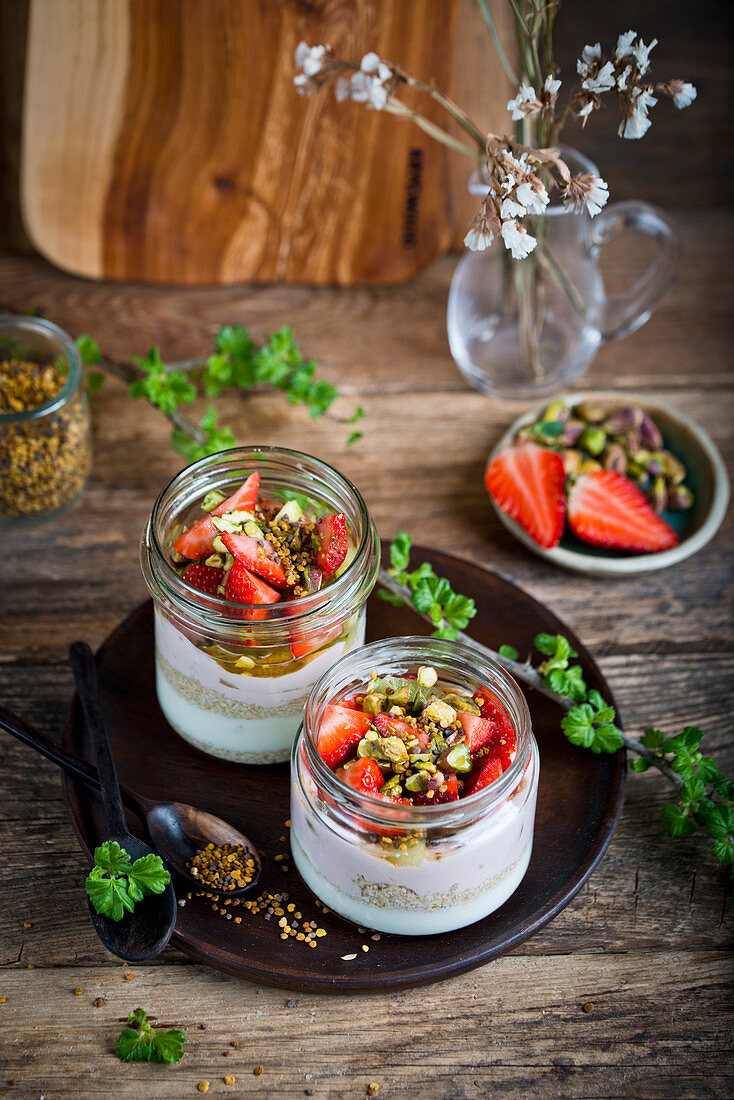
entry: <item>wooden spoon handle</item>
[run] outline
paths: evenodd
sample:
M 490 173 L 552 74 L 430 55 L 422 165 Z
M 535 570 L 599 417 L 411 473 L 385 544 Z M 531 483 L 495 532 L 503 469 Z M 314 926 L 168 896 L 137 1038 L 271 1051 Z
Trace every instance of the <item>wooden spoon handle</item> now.
M 96 665 L 92 651 L 86 643 L 77 641 L 72 644 L 69 651 L 70 664 L 81 703 L 95 756 L 102 792 L 107 828 L 111 838 L 122 838 L 128 833 L 117 774 L 103 718 L 100 701 Z
M 22 718 L 0 705 L 0 728 L 62 768 L 66 773 L 99 790 L 101 786 L 95 767 L 57 743 L 40 731 L 31 726 Z M 147 810 L 149 803 L 140 796 L 121 786 L 123 802 L 140 815 L 144 815 Z

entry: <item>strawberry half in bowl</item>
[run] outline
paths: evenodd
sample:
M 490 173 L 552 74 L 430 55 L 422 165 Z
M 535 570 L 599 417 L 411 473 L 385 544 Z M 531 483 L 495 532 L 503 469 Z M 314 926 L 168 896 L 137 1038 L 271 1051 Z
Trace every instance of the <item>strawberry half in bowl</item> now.
M 620 391 L 595 391 L 564 396 L 521 415 L 506 431 L 490 454 L 484 482 L 500 522 L 520 541 L 537 555 L 563 568 L 596 576 L 624 576 L 666 568 L 696 553 L 713 537 L 723 520 L 729 500 L 729 486 L 723 460 L 709 435 L 682 413 L 658 400 Z

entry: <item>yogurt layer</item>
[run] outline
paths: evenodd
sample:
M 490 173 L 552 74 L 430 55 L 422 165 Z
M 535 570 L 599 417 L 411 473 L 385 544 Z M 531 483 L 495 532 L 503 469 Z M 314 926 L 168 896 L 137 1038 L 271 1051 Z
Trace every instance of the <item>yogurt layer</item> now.
M 498 809 L 465 827 L 451 838 L 427 843 L 420 840 L 403 854 L 373 836 L 358 840 L 331 817 L 323 804 L 317 814 L 308 805 L 319 798 L 313 781 L 305 777 L 302 790 L 294 778 L 291 802 L 291 845 L 296 866 L 307 885 L 328 908 L 357 924 L 391 934 L 426 935 L 449 931 L 471 924 L 499 908 L 519 886 L 530 862 L 539 771 L 537 748 L 533 746 L 530 763 L 517 789 Z
M 188 638 L 160 609 L 155 608 L 156 682 L 158 701 L 168 722 L 179 735 L 200 750 L 224 759 L 247 764 L 270 764 L 287 760 L 300 723 L 304 703 L 315 682 L 346 652 L 364 643 L 366 611 L 362 610 L 348 623 L 346 635 L 325 649 L 302 661 L 293 661 L 293 671 L 271 677 L 229 672 L 208 653 Z

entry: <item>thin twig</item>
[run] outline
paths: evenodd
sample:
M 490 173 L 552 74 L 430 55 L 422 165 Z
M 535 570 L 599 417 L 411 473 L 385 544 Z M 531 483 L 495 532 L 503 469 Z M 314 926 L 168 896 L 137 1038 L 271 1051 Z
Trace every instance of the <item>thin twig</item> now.
M 103 356 L 98 365 L 108 373 L 129 384 L 146 376 L 145 371 L 130 363 L 115 361 Z M 199 446 L 205 446 L 207 442 L 207 436 L 192 420 L 183 413 L 177 410 L 170 414 L 164 413 L 173 427 L 187 435 Z
M 511 675 L 554 702 L 566 711 L 578 704 L 569 697 L 557 694 L 547 685 L 540 674 L 529 661 L 521 662 L 504 656 L 462 631 L 457 631 L 458 638 L 463 642 L 481 651 L 508 671 Z M 650 759 L 652 764 L 678 789 L 682 786 L 681 778 L 639 741 L 620 731 L 622 740 L 626 748 L 639 755 Z M 400 583 L 386 570 L 381 567 L 378 577 L 378 584 L 401 599 L 412 610 L 435 628 L 436 625 L 429 615 L 418 611 L 413 605 L 411 591 Z
M 519 84 L 519 80 L 513 70 L 500 39 L 490 7 L 489 0 L 478 0 L 478 6 L 486 24 L 491 37 L 496 52 L 502 66 L 508 78 L 515 87 Z

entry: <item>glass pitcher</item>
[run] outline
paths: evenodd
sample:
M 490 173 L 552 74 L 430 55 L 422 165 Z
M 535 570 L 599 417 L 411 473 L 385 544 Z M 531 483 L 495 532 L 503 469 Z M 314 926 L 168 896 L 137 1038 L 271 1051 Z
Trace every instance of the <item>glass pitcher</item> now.
M 483 252 L 467 251 L 456 267 L 450 287 L 447 315 L 448 338 L 453 359 L 468 381 L 480 391 L 499 397 L 521 399 L 547 396 L 566 387 L 584 373 L 602 343 L 628 335 L 644 324 L 676 275 L 680 243 L 676 228 L 661 211 L 641 201 L 622 201 L 606 208 L 596 217 L 569 211 L 560 203 L 549 205 L 541 216 L 524 218 L 524 224 L 539 243 L 527 259 L 514 261 L 499 239 Z M 653 237 L 659 249 L 649 269 L 621 294 L 606 294 L 598 260 L 602 245 L 613 236 L 629 228 Z M 573 174 L 583 172 L 598 176 L 600 172 L 590 160 L 574 150 L 562 147 L 562 153 Z M 470 182 L 471 193 L 486 196 L 486 187 L 475 175 Z

